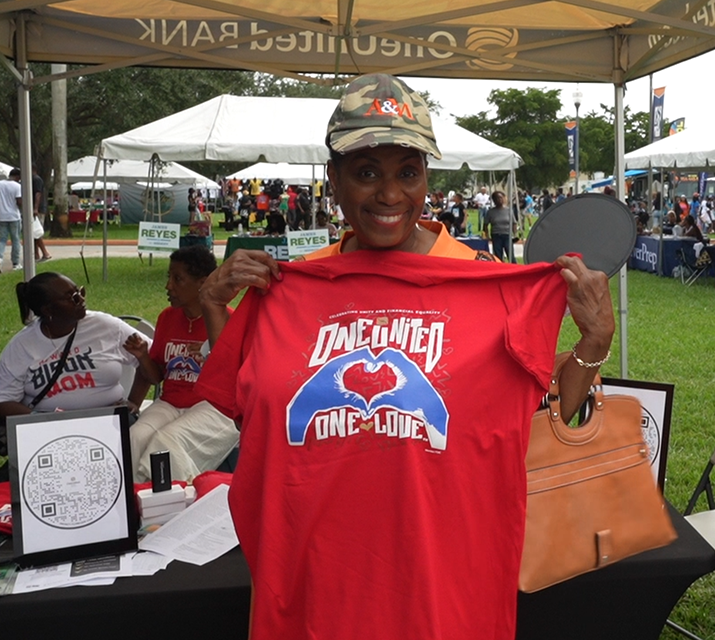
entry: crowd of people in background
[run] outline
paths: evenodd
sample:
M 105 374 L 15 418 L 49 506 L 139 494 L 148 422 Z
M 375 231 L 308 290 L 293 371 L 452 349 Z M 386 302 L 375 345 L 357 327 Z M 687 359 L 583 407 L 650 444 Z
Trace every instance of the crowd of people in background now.
M 322 181 L 317 181 L 314 186 L 302 186 L 286 184 L 281 179 L 271 180 L 226 178 L 219 181 L 221 187 L 216 206 L 223 214 L 224 218 L 222 225 L 226 230 L 235 230 L 245 233 L 250 229 L 255 233 L 270 235 L 282 235 L 287 230 L 326 228 L 331 235 L 337 237 L 339 229 L 330 221 L 335 212 L 331 204 L 330 194 L 324 191 Z M 336 215 L 338 225 L 343 226 L 340 216 Z M 315 221 L 312 214 L 315 209 Z
M 638 233 L 642 235 L 661 232 L 665 235 L 688 237 L 693 238 L 699 242 L 707 242 L 708 234 L 715 230 L 715 199 L 712 193 L 704 197 L 696 191 L 689 200 L 685 194 L 675 195 L 672 200 L 662 200 L 660 193 L 656 193 L 649 204 L 647 200 L 632 198 L 629 204 L 631 211 L 636 218 Z

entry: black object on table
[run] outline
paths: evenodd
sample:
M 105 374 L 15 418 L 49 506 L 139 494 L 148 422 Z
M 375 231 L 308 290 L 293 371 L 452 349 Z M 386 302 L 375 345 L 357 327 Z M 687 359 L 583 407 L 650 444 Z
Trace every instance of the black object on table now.
M 250 576 L 241 549 L 236 549 L 203 567 L 173 561 L 164 571 L 148 577 L 120 578 L 111 586 L 65 588 L 0 598 L 0 621 L 3 637 L 27 640 L 45 640 L 49 637 L 77 640 L 125 640 L 130 637 L 173 640 L 184 638 L 230 638 L 242 640 L 247 638 L 250 600 Z M 668 547 L 647 552 L 534 594 L 519 594 L 517 640 L 656 640 L 673 606 L 693 581 L 715 569 L 715 551 L 673 508 L 669 507 L 679 538 Z

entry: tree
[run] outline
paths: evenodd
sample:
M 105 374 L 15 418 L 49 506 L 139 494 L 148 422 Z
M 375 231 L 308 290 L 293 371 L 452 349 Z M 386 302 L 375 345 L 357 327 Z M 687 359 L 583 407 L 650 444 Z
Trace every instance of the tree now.
M 596 171 L 603 171 L 608 174 L 613 171 L 615 163 L 615 135 L 614 131 L 615 109 L 601 104 L 602 115 L 597 115 L 594 111 L 581 119 L 580 162 L 583 171 L 589 173 Z M 629 107 L 624 107 L 624 141 L 626 153 L 646 145 L 649 141 L 649 126 L 650 118 L 647 112 L 632 112 Z
M 496 107 L 496 117 L 491 119 L 486 112 L 457 119 L 458 124 L 500 145 L 510 148 L 519 153 L 525 164 L 517 170 L 517 180 L 531 192 L 539 187 L 562 183 L 568 175 L 568 162 L 563 125 L 557 118 L 557 113 L 561 109 L 560 90 L 547 90 L 528 88 L 523 91 L 517 89 L 493 90 L 487 101 Z
M 608 121 L 603 115 L 599 115 L 592 111 L 580 119 L 580 128 L 579 139 L 580 157 L 579 162 L 581 172 L 592 175 L 598 170 L 609 176 L 613 171 L 615 163 L 614 128 L 613 123 Z
M 245 95 L 281 95 L 315 97 L 337 97 L 341 89 L 261 74 L 228 70 L 167 69 L 130 67 L 75 78 L 67 80 L 67 109 L 68 157 L 74 159 L 94 153 L 95 147 L 102 139 L 142 125 L 195 105 L 222 94 Z M 33 88 L 30 95 L 32 116 L 32 154 L 41 176 L 47 185 L 52 168 L 51 85 L 46 83 Z M 3 71 L 0 75 L 0 99 L 10 107 L 0 111 L 0 159 L 15 165 L 19 164 L 19 137 L 16 88 L 14 77 Z M 236 169 L 236 164 L 191 163 L 192 168 L 206 175 L 223 174 Z M 48 75 L 51 67 L 46 64 L 32 64 L 31 69 L 35 77 Z M 252 124 L 236 122 L 236 135 L 240 136 L 241 128 Z M 70 71 L 78 67 L 69 66 Z
M 452 191 L 459 193 L 464 193 L 472 188 L 474 180 L 474 173 L 468 166 L 464 166 L 457 170 L 430 170 L 428 178 L 430 191 L 441 191 L 446 194 Z

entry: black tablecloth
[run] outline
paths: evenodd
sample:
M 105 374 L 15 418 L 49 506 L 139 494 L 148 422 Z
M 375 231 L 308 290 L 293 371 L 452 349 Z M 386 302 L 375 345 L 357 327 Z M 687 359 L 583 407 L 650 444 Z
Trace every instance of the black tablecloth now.
M 158 640 L 247 639 L 250 598 L 250 576 L 243 555 L 238 548 L 202 567 L 174 561 L 164 570 L 147 577 L 118 578 L 111 586 L 84 587 L 79 586 L 0 598 L 0 637 L 15 640 L 44 640 L 51 639 L 86 640 L 116 640 L 145 639 Z
M 28 640 L 69 637 L 73 640 L 125 640 L 131 637 L 174 640 L 185 638 L 247 639 L 250 593 L 250 576 L 242 553 L 237 549 L 202 567 L 172 561 L 167 569 L 149 577 L 120 578 L 111 586 L 66 588 L 0 598 L 0 628 L 3 638 Z M 537 593 L 519 595 L 517 640 L 657 640 L 668 615 L 681 595 L 695 579 L 715 569 L 715 552 L 672 507 L 671 514 L 680 538 L 667 547 L 642 554 Z

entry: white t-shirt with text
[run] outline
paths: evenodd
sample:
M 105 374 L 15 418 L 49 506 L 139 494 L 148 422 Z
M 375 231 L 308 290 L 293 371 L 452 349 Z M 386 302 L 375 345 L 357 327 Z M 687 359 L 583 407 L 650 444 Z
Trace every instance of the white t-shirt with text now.
M 51 389 L 36 407 L 37 411 L 69 410 L 110 406 L 119 402 L 125 397 L 120 381 L 123 365 L 138 366 L 137 359 L 122 347 L 128 337 L 136 331 L 133 327 L 111 315 L 95 311 L 87 311 L 86 317 L 79 321 L 76 334 L 62 373 Z M 47 384 L 64 349 L 68 337 L 51 340 L 42 333 L 39 319 L 35 319 L 12 338 L 0 355 L 0 402 L 13 401 L 28 405 Z

